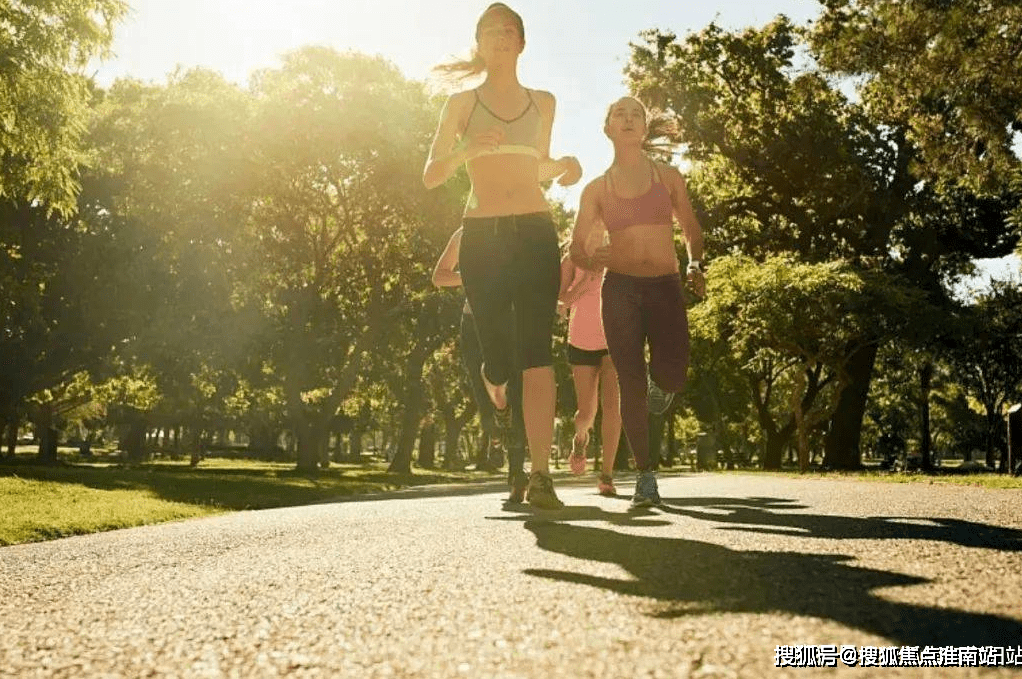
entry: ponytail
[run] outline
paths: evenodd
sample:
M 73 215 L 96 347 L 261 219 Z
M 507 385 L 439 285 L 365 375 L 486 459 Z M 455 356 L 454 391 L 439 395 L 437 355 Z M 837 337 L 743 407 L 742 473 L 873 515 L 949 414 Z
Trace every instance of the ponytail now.
M 459 59 L 436 65 L 432 69 L 442 81 L 453 84 L 460 84 L 485 72 L 486 67 L 484 61 L 475 48 L 472 48 L 470 59 Z

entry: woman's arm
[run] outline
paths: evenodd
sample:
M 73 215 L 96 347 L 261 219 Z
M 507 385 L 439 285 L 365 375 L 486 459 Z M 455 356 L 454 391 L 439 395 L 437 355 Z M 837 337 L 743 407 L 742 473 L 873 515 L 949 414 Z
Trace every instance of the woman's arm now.
M 457 287 L 462 285 L 461 273 L 456 269 L 459 259 L 462 229 L 458 228 L 452 235 L 446 247 L 435 266 L 432 277 L 433 284 L 438 287 Z
M 600 271 L 605 267 L 609 259 L 610 251 L 610 246 L 602 246 L 598 248 L 590 256 L 586 251 L 586 246 L 596 227 L 600 214 L 599 191 L 598 180 L 594 180 L 587 185 L 582 193 L 579 209 L 573 229 L 569 251 L 572 262 L 578 267 L 593 271 Z
M 539 150 L 541 154 L 538 178 L 540 182 L 558 178 L 558 183 L 563 186 L 573 185 L 581 178 L 582 170 L 578 160 L 572 156 L 566 156 L 556 159 L 550 158 L 550 145 L 553 123 L 556 107 L 556 100 L 551 93 L 543 91 L 534 91 L 536 104 L 540 112 L 543 125 L 541 133 Z
M 429 189 L 439 186 L 448 180 L 462 164 L 478 155 L 482 151 L 495 149 L 500 143 L 502 135 L 498 127 L 476 135 L 465 144 L 458 144 L 461 132 L 464 128 L 468 111 L 467 106 L 471 99 L 467 91 L 450 96 L 444 106 L 423 172 L 423 184 Z
M 705 282 L 701 266 L 703 255 L 703 237 L 701 227 L 691 205 L 685 179 L 676 168 L 670 167 L 668 174 L 671 185 L 671 195 L 674 214 L 681 228 L 686 241 L 686 245 L 689 262 L 687 277 L 697 295 L 701 297 L 705 294 Z

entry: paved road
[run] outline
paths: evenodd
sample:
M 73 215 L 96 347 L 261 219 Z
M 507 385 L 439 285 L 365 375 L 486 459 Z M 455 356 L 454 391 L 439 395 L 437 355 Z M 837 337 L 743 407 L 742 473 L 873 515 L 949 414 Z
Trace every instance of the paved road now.
M 777 645 L 934 646 L 1022 646 L 1022 493 L 965 487 L 705 474 L 663 479 L 664 508 L 629 512 L 626 499 L 598 498 L 589 484 L 559 484 L 567 509 L 549 513 L 502 505 L 503 490 L 495 485 L 393 493 L 373 499 L 238 514 L 0 549 L 0 676 L 92 676 L 597 677 L 815 677 L 826 670 L 774 669 Z M 842 669 L 857 676 L 946 676 L 946 669 Z M 1018 675 L 1016 670 L 955 670 L 954 676 Z

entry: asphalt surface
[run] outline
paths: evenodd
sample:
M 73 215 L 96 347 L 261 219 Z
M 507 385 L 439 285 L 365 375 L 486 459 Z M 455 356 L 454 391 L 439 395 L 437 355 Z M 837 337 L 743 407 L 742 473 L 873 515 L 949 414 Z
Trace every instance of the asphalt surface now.
M 876 668 L 799 669 L 774 667 L 777 646 L 851 645 L 867 649 L 885 647 L 1022 647 L 1022 517 L 1019 491 L 953 486 L 705 474 L 661 479 L 663 507 L 629 512 L 627 500 L 597 497 L 594 480 L 557 483 L 567 509 L 547 512 L 503 504 L 499 485 L 421 489 L 329 504 L 235 514 L 0 549 L 0 676 L 246 677 L 279 676 L 404 677 L 801 677 L 848 673 L 857 676 L 1018 676 L 1018 668 Z M 630 478 L 622 478 L 618 490 L 631 492 Z

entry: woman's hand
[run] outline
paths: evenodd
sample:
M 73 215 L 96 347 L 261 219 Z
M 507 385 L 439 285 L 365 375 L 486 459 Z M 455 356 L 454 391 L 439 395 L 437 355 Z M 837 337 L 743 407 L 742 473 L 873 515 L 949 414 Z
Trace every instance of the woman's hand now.
M 611 252 L 612 247 L 608 244 L 596 248 L 590 255 L 586 256 L 584 261 L 581 266 L 588 271 L 600 274 L 604 268 L 606 268 L 610 260 Z
M 495 151 L 503 141 L 504 133 L 499 127 L 492 127 L 492 128 L 474 135 L 470 138 L 464 148 L 467 161 L 481 155 Z
M 578 182 L 582 176 L 582 169 L 578 160 L 573 156 L 565 156 L 556 161 L 564 170 L 558 179 L 558 184 L 562 186 L 569 186 Z

